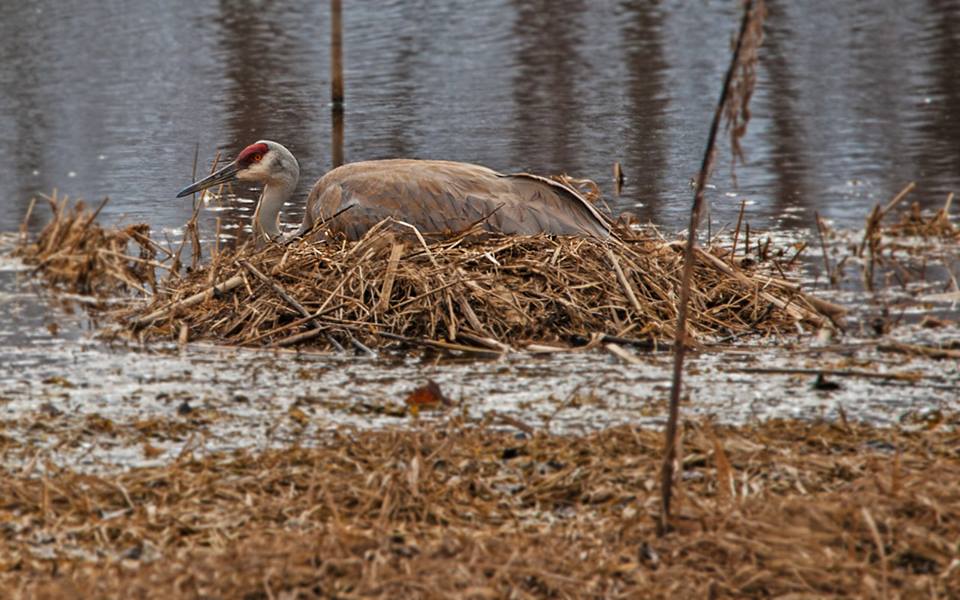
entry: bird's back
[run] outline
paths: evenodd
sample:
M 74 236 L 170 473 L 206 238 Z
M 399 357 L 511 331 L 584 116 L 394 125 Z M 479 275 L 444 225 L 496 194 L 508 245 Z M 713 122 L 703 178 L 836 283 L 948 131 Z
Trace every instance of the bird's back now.
M 466 163 L 426 160 L 394 159 L 346 164 L 329 172 L 316 183 L 308 198 L 307 218 L 312 223 L 344 211 L 328 223 L 331 229 L 344 234 L 350 239 L 357 239 L 379 222 L 389 217 L 415 226 L 424 234 L 448 235 L 466 230 L 479 222 L 487 231 L 525 235 L 541 233 L 609 238 L 610 221 L 577 191 L 565 185 L 536 175 L 522 174 L 504 175 L 482 166 Z

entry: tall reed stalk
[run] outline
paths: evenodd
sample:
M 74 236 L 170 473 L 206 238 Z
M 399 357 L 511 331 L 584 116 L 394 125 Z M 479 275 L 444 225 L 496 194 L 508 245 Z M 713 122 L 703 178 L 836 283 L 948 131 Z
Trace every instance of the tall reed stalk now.
M 763 0 L 748 0 L 745 4 L 740 29 L 713 118 L 701 167 L 697 179 L 694 200 L 690 215 L 687 240 L 684 250 L 679 303 L 675 333 L 673 374 L 669 405 L 669 413 L 665 436 L 665 449 L 661 471 L 661 512 L 658 530 L 662 536 L 669 530 L 672 493 L 678 455 L 678 425 L 684 360 L 687 346 L 687 319 L 697 231 L 704 205 L 704 192 L 713 168 L 716 153 L 715 144 L 721 121 L 725 116 L 730 130 L 734 162 L 743 155 L 739 140 L 745 134 L 749 113 L 748 106 L 755 80 L 755 65 L 758 48 L 762 40 L 762 27 L 765 10 Z

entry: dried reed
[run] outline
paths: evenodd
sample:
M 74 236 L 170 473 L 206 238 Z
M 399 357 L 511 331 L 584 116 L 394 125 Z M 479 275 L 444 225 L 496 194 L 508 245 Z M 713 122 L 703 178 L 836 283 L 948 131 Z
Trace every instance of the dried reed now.
M 745 4 L 739 32 L 710 127 L 702 164 L 697 178 L 684 251 L 674 345 L 674 363 L 669 404 L 669 415 L 665 431 L 666 441 L 661 477 L 662 507 L 659 532 L 664 535 L 669 526 L 672 491 L 679 450 L 678 427 L 684 356 L 687 345 L 688 325 L 698 227 L 704 210 L 709 211 L 709 205 L 705 203 L 705 192 L 716 154 L 715 143 L 721 120 L 725 116 L 730 132 L 730 140 L 733 157 L 731 168 L 743 157 L 739 140 L 746 132 L 746 127 L 750 117 L 749 102 L 755 82 L 755 66 L 758 48 L 762 40 L 762 27 L 766 12 L 764 0 L 748 0 Z M 749 254 L 749 224 L 747 224 L 745 255 Z M 739 222 L 734 243 L 734 255 L 739 226 Z
M 55 191 L 47 200 L 53 214 L 51 219 L 36 240 L 31 241 L 25 233 L 14 253 L 33 265 L 52 285 L 70 292 L 98 296 L 111 296 L 119 291 L 134 292 L 146 295 L 151 293 L 147 288 L 156 289 L 156 268 L 166 268 L 157 258 L 157 251 L 162 249 L 149 238 L 149 228 L 145 223 L 118 228 L 104 229 L 95 220 L 106 203 L 106 199 L 93 211 L 88 210 L 82 201 L 71 204 L 66 197 L 58 198 Z
M 657 430 L 620 427 L 576 438 L 514 432 L 454 418 L 403 431 L 365 432 L 341 429 L 310 440 L 306 447 L 195 457 L 188 453 L 170 465 L 96 476 L 46 463 L 43 476 L 5 468 L 0 493 L 0 586 L 6 598 L 121 597 L 129 598 L 530 597 L 582 598 L 833 597 L 957 597 L 960 593 L 960 468 L 955 451 L 960 442 L 954 422 L 920 434 L 855 424 L 778 421 L 735 429 L 688 423 L 685 434 L 684 486 L 679 490 L 672 534 L 655 536 L 658 467 L 663 435 Z

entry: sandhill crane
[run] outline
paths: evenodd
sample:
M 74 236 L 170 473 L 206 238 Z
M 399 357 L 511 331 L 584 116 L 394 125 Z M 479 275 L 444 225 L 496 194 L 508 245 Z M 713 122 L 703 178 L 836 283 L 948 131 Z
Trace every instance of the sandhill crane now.
M 611 237 L 611 221 L 575 189 L 547 178 L 525 173 L 501 174 L 482 166 L 466 163 L 430 160 L 391 159 L 350 163 L 332 170 L 318 180 L 309 195 L 303 221 L 295 236 L 308 232 L 316 222 L 329 219 L 329 229 L 356 240 L 379 222 L 388 218 L 414 225 L 422 234 L 448 235 L 463 231 L 478 223 L 487 231 L 509 234 L 546 234 L 581 236 L 605 239 Z M 299 164 L 291 152 L 279 143 L 263 140 L 244 148 L 233 162 L 179 192 L 180 197 L 232 180 L 255 181 L 263 184 L 263 192 L 254 217 L 254 230 L 259 241 L 264 239 L 278 241 L 281 237 L 278 220 L 280 210 L 293 193 L 299 178 Z

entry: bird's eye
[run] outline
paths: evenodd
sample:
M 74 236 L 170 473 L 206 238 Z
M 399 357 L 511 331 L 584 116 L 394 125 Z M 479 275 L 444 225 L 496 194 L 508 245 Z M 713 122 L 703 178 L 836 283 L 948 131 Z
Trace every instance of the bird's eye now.
M 254 162 L 258 162 L 262 160 L 263 155 L 259 153 L 256 153 L 252 155 L 252 159 Z

